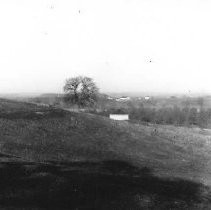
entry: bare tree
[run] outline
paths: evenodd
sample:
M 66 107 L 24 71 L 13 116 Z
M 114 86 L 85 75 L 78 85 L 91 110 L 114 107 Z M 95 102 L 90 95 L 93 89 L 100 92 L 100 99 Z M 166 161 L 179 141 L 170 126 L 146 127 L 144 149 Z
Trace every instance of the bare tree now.
M 72 102 L 73 103 L 78 104 L 79 100 L 79 96 L 81 87 L 81 83 L 82 77 L 80 76 L 76 77 L 75 77 L 67 79 L 63 88 L 65 93 L 66 93 L 66 98 L 67 100 Z

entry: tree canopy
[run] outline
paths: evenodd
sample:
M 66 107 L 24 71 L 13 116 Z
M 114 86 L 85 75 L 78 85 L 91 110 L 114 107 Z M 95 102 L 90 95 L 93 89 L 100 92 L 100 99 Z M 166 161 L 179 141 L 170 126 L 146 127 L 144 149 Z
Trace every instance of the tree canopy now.
M 65 83 L 64 87 L 65 97 L 66 101 L 70 102 L 79 106 L 92 106 L 96 103 L 99 89 L 98 88 L 92 78 L 88 77 L 78 76 L 76 77 L 68 78 Z

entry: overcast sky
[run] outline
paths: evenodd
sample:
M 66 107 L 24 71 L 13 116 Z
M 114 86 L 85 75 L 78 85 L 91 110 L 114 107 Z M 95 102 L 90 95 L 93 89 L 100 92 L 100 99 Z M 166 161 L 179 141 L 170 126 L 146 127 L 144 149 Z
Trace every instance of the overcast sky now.
M 0 93 L 23 92 L 61 92 L 65 79 L 72 76 L 83 75 L 93 77 L 102 91 L 117 92 L 123 91 L 136 92 L 177 92 L 181 93 L 194 92 L 211 92 L 211 1 L 207 0 L 0 0 Z

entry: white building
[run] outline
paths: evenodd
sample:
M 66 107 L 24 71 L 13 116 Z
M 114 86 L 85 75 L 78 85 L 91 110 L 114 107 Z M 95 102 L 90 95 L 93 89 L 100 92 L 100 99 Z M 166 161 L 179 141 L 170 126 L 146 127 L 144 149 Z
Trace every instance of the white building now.
M 150 96 L 145 96 L 144 98 L 145 100 L 149 100 L 150 98 Z
M 130 97 L 119 97 L 121 98 L 118 98 L 115 100 L 120 102 L 121 101 L 129 101 L 130 99 Z
M 110 119 L 124 121 L 125 120 L 129 120 L 129 114 L 110 114 L 109 117 Z

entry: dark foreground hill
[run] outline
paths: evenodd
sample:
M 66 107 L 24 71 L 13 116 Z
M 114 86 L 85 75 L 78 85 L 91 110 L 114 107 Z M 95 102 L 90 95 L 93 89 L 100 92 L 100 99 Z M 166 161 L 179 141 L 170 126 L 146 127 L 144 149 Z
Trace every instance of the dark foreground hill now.
M 0 209 L 110 209 L 211 209 L 210 187 L 211 173 L 210 165 L 211 137 L 209 132 L 198 129 L 178 128 L 171 126 L 149 126 L 137 125 L 124 122 L 115 122 L 103 117 L 81 113 L 74 113 L 52 108 L 40 107 L 30 104 L 1 99 L 0 104 Z

